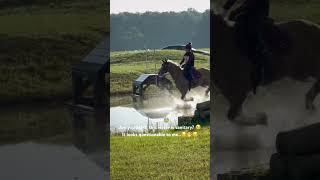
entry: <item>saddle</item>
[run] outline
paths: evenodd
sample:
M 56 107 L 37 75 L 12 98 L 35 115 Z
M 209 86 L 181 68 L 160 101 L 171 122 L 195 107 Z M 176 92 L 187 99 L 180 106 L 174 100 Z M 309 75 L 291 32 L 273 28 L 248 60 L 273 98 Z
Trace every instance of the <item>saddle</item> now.
M 191 77 L 192 79 L 192 81 L 190 81 L 189 87 L 189 91 L 192 88 L 196 87 L 197 85 L 198 87 L 198 82 L 201 77 L 202 76 L 200 72 L 193 67 L 189 73 L 188 74 L 184 74 L 185 77 L 188 81 Z
M 290 39 L 287 33 L 282 31 L 274 22 L 274 20 L 270 18 L 268 18 L 265 23 L 264 27 L 265 31 L 264 35 L 264 39 L 266 43 L 267 48 L 272 54 L 276 54 L 280 55 L 285 53 L 290 49 L 290 45 L 291 45 Z
M 202 75 L 201 74 L 199 71 L 194 68 L 193 67 L 192 74 L 192 75 L 195 80 L 200 79 Z

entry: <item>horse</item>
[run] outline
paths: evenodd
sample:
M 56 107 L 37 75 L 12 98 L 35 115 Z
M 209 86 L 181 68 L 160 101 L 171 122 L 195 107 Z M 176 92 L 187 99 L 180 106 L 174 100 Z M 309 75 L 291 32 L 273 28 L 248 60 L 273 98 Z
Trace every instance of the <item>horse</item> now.
M 251 117 L 243 113 L 242 106 L 248 95 L 253 89 L 253 84 L 251 74 L 253 70 L 254 66 L 247 58 L 247 56 L 241 53 L 235 42 L 235 35 L 233 23 L 224 19 L 221 15 L 211 12 L 211 38 L 213 55 L 211 61 L 214 70 L 211 77 L 213 82 L 212 86 L 218 90 L 226 99 L 229 103 L 229 108 L 227 114 L 227 118 L 232 122 L 251 124 L 266 124 L 268 118 L 265 112 L 255 114 L 255 116 Z M 267 86 L 278 80 L 286 78 L 301 81 L 305 81 L 310 77 L 316 80 L 311 88 L 306 92 L 305 99 L 305 108 L 312 111 L 315 109 L 313 102 L 320 90 L 320 26 L 314 23 L 304 20 L 293 20 L 285 22 L 277 23 L 272 24 L 276 27 L 288 37 L 290 41 L 290 48 L 284 53 L 271 53 L 268 59 L 268 65 L 271 76 L 268 81 L 258 86 Z
M 180 92 L 181 94 L 181 99 L 185 101 L 187 100 L 185 96 L 189 90 L 189 82 L 185 77 L 183 73 L 183 71 L 178 64 L 170 60 L 165 60 L 161 61 L 163 62 L 158 74 L 160 77 L 167 73 L 169 73 L 173 79 L 175 83 L 177 88 Z M 207 88 L 205 93 L 208 94 L 209 90 L 210 80 L 210 71 L 204 68 L 200 68 L 197 70 L 200 75 L 200 77 L 196 79 L 197 84 L 191 88 L 194 88 L 198 86 L 204 87 L 208 87 Z

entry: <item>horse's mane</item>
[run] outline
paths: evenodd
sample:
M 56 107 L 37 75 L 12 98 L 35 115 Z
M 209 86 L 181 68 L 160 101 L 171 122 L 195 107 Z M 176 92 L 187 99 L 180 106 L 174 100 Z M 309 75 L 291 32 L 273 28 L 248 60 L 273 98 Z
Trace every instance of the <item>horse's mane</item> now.
M 166 61 L 177 66 L 179 66 L 179 64 L 171 60 L 168 60 Z

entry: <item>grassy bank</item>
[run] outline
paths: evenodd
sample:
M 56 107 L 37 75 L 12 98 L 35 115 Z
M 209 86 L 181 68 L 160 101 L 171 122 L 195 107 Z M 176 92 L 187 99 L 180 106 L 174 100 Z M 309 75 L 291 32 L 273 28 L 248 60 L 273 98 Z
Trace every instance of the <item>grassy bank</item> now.
M 304 19 L 320 24 L 320 10 L 319 12 L 320 6 L 320 1 L 316 0 L 272 0 L 271 2 L 270 13 L 271 17 L 278 21 L 286 21 L 296 19 Z
M 72 142 L 72 125 L 70 119 L 71 118 L 70 113 L 64 106 L 60 106 L 53 104 L 48 105 L 47 103 L 43 104 L 35 105 L 31 104 L 19 106 L 15 106 L 15 108 L 1 108 L 0 114 L 1 114 L 0 120 L 1 124 L 0 129 L 0 144 L 15 143 L 26 141 L 45 139 L 48 138 L 60 138 L 59 142 Z
M 270 0 L 270 16 L 276 20 L 279 21 L 285 21 L 295 19 L 305 19 L 320 24 L 320 1 L 316 0 Z M 222 6 L 225 1 L 226 0 L 211 0 L 211 3 L 214 3 L 216 8 L 218 9 Z
M 189 179 L 209 179 L 210 147 L 210 132 L 208 128 L 205 128 L 198 131 L 198 137 L 194 138 L 182 137 L 133 137 L 111 136 L 111 149 L 110 153 L 111 169 L 110 175 L 111 179 Z
M 71 90 L 70 72 L 72 65 L 82 60 L 108 32 L 108 13 L 106 5 L 104 1 L 88 2 L 72 2 L 56 4 L 52 3 L 50 5 L 46 4 L 36 5 L 21 7 L 13 7 L 0 9 L 0 19 L 1 23 L 0 38 L 0 53 L 0 74 L 0 100 L 1 104 L 5 104 L 38 100 L 49 100 L 65 98 L 70 98 Z

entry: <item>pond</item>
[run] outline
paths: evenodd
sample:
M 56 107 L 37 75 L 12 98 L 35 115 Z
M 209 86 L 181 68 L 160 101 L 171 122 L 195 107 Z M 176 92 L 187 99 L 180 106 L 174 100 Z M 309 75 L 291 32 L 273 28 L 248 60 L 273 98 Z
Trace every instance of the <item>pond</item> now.
M 105 132 L 95 122 L 93 117 L 89 114 L 82 120 L 81 126 L 76 126 L 71 112 L 66 105 L 62 104 L 46 103 L 41 104 L 28 104 L 11 107 L 2 107 L 0 110 L 0 160 L 1 158 L 0 166 L 1 170 L 0 179 L 56 179 L 102 179 L 107 177 L 106 166 L 106 152 L 104 146 L 107 141 L 107 135 L 99 132 Z
M 178 116 L 192 116 L 196 108 L 196 104 L 205 101 L 210 98 L 202 95 L 196 94 L 191 94 L 194 100 L 185 102 L 176 97 L 172 96 L 153 97 L 141 103 L 137 102 L 136 103 L 130 102 L 125 106 L 121 106 L 111 107 L 110 112 L 110 124 L 111 132 L 138 131 L 143 131 L 148 129 L 167 129 L 171 127 L 176 127 L 178 124 Z

